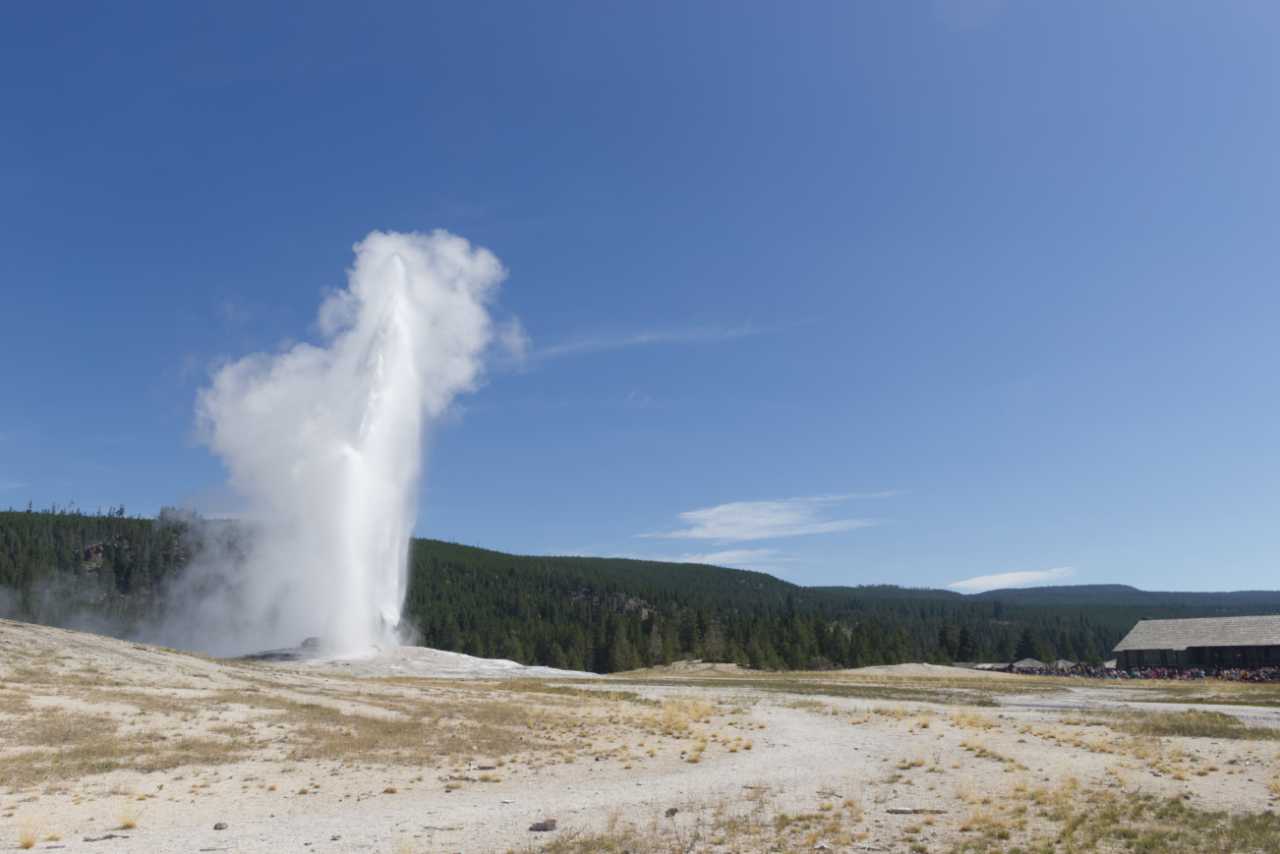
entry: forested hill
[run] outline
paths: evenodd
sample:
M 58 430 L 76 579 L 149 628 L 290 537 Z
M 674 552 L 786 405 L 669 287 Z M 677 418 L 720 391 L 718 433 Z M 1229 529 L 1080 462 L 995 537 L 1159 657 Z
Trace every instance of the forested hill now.
M 404 614 L 430 646 L 533 663 L 609 672 L 693 657 L 737 662 L 757 668 L 827 668 L 907 661 L 1007 661 L 1026 656 L 1094 661 L 1109 656 L 1112 647 L 1138 618 L 1280 613 L 1280 593 L 1154 593 L 1117 585 L 1020 589 L 966 596 L 951 591 L 880 586 L 804 588 L 761 573 L 701 565 L 586 557 L 520 556 L 420 538 L 410 548 L 411 580 Z M 230 523 L 194 523 L 175 513 L 156 520 L 127 517 L 122 509 L 106 514 L 0 511 L 0 615 L 127 635 L 162 606 L 164 587 L 199 550 L 212 529 L 225 534 Z
M 1116 605 L 1143 608 L 1170 609 L 1219 610 L 1223 613 L 1236 613 L 1243 609 L 1269 609 L 1272 613 L 1280 609 L 1280 591 L 1188 592 L 1164 591 L 1146 591 L 1125 585 L 1076 585 L 996 590 L 976 594 L 974 598 L 991 600 L 998 599 L 1011 603 L 1034 605 Z

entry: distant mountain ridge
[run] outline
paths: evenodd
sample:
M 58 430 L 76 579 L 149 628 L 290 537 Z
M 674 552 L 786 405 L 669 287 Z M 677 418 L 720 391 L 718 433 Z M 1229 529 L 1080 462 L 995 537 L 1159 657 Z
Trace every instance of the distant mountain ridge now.
M 1099 585 L 1070 585 L 998 589 L 970 595 L 978 599 L 1001 599 L 1009 602 L 1038 603 L 1067 603 L 1084 604 L 1095 603 L 1149 605 L 1165 607 L 1223 608 L 1260 607 L 1280 610 L 1280 591 L 1254 590 L 1210 592 L 1198 591 L 1148 591 L 1127 585 L 1103 584 Z

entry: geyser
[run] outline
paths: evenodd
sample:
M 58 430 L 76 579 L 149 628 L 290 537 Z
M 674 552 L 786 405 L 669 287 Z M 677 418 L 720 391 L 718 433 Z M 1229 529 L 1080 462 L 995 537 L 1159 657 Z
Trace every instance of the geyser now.
M 292 644 L 316 635 L 331 654 L 354 655 L 394 641 L 406 592 L 408 546 L 415 519 L 424 432 L 459 393 L 475 387 L 496 329 L 488 308 L 506 271 L 492 254 L 444 231 L 427 234 L 373 232 L 357 245 L 347 287 L 328 296 L 319 310 L 320 345 L 298 344 L 281 353 L 252 355 L 221 367 L 198 397 L 197 411 L 202 439 L 226 463 L 232 487 L 246 500 L 251 534 L 236 561 L 224 555 L 202 555 L 179 589 L 165 636 L 221 655 Z

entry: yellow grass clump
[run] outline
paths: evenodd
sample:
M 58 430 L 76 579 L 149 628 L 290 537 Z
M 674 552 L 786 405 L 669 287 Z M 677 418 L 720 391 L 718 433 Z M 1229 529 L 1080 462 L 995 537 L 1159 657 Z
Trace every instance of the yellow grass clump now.
M 659 720 L 661 728 L 665 731 L 673 733 L 683 733 L 688 731 L 693 724 L 706 722 L 714 712 L 713 706 L 705 701 L 682 698 L 664 701 L 659 712 Z
M 139 819 L 139 813 L 137 809 L 129 805 L 125 805 L 120 811 L 118 815 L 119 824 L 118 829 L 123 830 L 132 830 L 137 828 Z
M 18 832 L 17 844 L 20 849 L 27 850 L 33 848 L 37 843 L 39 839 L 39 826 L 33 819 L 27 819 L 20 824 Z

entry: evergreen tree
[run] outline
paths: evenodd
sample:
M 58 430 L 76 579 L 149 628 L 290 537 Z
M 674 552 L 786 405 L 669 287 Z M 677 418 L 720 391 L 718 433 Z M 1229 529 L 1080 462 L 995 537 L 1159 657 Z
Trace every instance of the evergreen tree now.
M 1014 659 L 1019 660 L 1033 658 L 1037 658 L 1037 648 L 1030 626 L 1023 629 L 1014 654 Z

